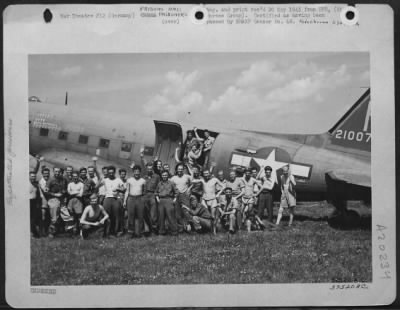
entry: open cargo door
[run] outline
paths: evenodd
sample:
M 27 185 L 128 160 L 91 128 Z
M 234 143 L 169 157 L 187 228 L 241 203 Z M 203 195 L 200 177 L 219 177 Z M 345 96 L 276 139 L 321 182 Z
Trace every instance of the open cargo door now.
M 156 131 L 155 150 L 155 154 L 163 163 L 163 164 L 167 163 L 174 170 L 176 163 L 175 158 L 175 154 L 176 148 L 182 145 L 182 129 L 180 125 L 176 123 L 161 121 L 154 121 Z

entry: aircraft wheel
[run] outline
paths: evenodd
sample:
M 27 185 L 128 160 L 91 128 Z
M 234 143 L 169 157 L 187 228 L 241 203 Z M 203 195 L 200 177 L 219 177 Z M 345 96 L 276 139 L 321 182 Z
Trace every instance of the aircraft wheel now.
M 341 212 L 336 211 L 328 220 L 328 224 L 334 228 L 343 229 L 348 229 L 357 228 L 360 226 L 361 222 L 361 218 L 360 216 L 356 211 L 352 210 L 345 210 Z

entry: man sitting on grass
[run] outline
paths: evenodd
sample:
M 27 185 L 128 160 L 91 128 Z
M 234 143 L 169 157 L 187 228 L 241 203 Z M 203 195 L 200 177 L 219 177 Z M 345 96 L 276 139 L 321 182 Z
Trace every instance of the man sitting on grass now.
M 98 202 L 98 198 L 97 194 L 92 194 L 90 197 L 90 204 L 85 209 L 80 220 L 81 228 L 81 236 L 84 240 L 90 235 L 88 234 L 95 232 L 95 231 L 99 232 L 103 231 L 103 237 L 107 237 L 109 233 L 109 216 L 103 207 Z

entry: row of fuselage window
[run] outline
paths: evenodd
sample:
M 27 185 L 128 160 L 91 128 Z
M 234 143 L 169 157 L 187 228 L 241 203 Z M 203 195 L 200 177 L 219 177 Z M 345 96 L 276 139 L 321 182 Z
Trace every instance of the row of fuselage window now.
M 103 148 L 109 148 L 110 143 L 109 139 L 100 138 L 99 140 L 98 147 Z M 121 146 L 121 151 L 126 152 L 131 152 L 132 148 L 132 143 L 129 143 L 123 142 Z M 68 139 L 68 132 L 64 131 L 59 131 L 58 135 L 58 139 L 63 141 L 67 141 Z M 89 136 L 84 135 L 80 135 L 78 141 L 79 144 L 88 144 Z M 47 137 L 49 134 L 49 129 L 47 128 L 41 128 L 40 127 L 39 136 L 43 137 Z

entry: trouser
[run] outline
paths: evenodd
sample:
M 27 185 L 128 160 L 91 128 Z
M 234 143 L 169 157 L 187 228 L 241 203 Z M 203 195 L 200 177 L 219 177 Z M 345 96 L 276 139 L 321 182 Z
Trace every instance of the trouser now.
M 209 161 L 210 155 L 210 151 L 205 151 L 204 153 L 203 151 L 204 157 L 203 169 L 206 169 L 207 166 Z
M 159 229 L 159 233 L 162 234 L 166 234 L 165 224 L 165 220 L 167 219 L 169 228 L 170 228 L 171 234 L 177 234 L 178 226 L 177 228 L 176 210 L 175 206 L 173 202 L 172 198 L 168 197 L 162 198 L 160 196 L 160 201 L 158 205 L 159 217 L 159 224 L 158 222 Z
M 224 215 L 221 219 L 222 223 L 225 227 L 228 226 L 230 231 L 235 231 L 235 229 L 237 222 L 237 218 L 235 214 L 227 214 L 229 215 Z M 240 214 L 240 212 L 236 212 L 236 214 Z
M 108 197 L 104 199 L 104 203 L 103 206 L 105 210 L 108 214 L 110 218 L 110 232 L 111 234 L 115 234 L 121 231 L 122 229 L 121 217 L 122 209 L 121 201 L 117 198 L 112 197 Z
M 158 227 L 158 213 L 157 202 L 155 198 L 155 194 L 150 192 L 149 192 L 147 193 L 146 193 L 143 199 L 144 200 L 145 212 L 145 220 L 150 230 L 151 231 L 156 232 Z
M 72 198 L 70 198 L 68 204 L 68 209 L 73 216 L 75 225 L 74 232 L 77 233 L 79 232 L 80 228 L 80 219 L 83 212 L 84 206 L 82 202 L 82 198 L 74 197 Z
M 176 216 L 178 227 L 179 232 L 182 232 L 184 227 L 184 225 L 185 227 L 187 222 L 185 219 L 183 211 L 182 205 L 184 205 L 190 208 L 190 199 L 188 194 L 186 193 L 179 193 L 177 197 L 177 201 L 175 211 L 176 209 Z
M 129 196 L 127 200 L 128 220 L 128 233 L 131 233 L 140 236 L 143 234 L 144 230 L 144 201 L 143 196 Z M 135 221 L 138 220 L 138 225 L 136 228 Z
M 38 199 L 30 199 L 30 225 L 31 233 L 35 236 L 40 236 L 41 218 L 42 217 L 41 212 L 41 205 Z
M 264 215 L 265 209 L 267 209 L 268 215 L 268 221 L 271 222 L 273 221 L 273 197 L 271 192 L 264 192 L 264 191 L 259 195 L 258 208 L 257 213 L 260 219 L 262 219 Z
M 98 202 L 101 206 L 102 205 L 104 204 L 105 196 L 106 195 L 99 195 L 98 198 Z
M 108 218 L 104 223 L 103 225 L 95 226 L 89 225 L 83 224 L 85 225 L 81 225 L 82 233 L 83 238 L 87 238 L 90 234 L 95 233 L 102 233 L 103 237 L 107 237 L 109 233 L 110 226 L 110 222 Z
M 200 230 L 205 231 L 211 231 L 212 227 L 212 219 L 208 219 L 197 216 L 193 216 L 191 220 L 195 230 L 198 231 Z
M 82 197 L 83 209 L 89 205 L 90 205 L 90 195 L 86 195 Z
M 58 198 L 52 198 L 48 200 L 49 213 L 50 217 L 49 233 L 52 235 L 54 235 L 57 231 L 57 227 L 59 219 L 60 213 L 61 202 L 60 201 Z

